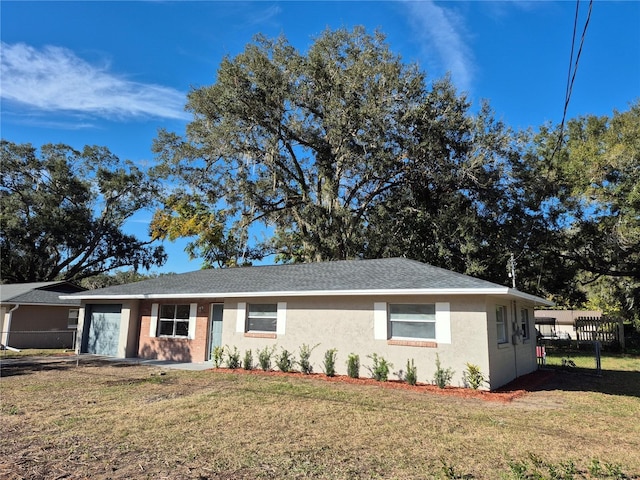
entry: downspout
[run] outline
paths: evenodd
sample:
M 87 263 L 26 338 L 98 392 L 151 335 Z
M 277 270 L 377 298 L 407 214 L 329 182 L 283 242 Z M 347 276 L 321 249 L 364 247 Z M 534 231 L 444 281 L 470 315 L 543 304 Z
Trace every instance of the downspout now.
M 515 378 L 518 378 L 517 349 L 517 334 L 519 329 L 517 321 L 517 308 L 516 301 L 512 299 L 512 324 L 513 330 L 512 339 L 512 343 L 514 351 L 514 360 L 515 374 Z
M 9 346 L 9 338 L 11 326 L 12 315 L 20 306 L 20 304 L 16 304 L 13 308 L 9 310 L 4 341 L 4 344 L 5 348 L 11 350 L 16 351 L 20 351 L 20 350 Z

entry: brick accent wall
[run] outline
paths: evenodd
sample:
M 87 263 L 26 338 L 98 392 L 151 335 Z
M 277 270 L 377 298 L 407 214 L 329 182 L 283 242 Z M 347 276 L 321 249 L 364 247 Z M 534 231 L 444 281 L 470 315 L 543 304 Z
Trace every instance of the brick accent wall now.
M 140 305 L 140 335 L 138 351 L 138 357 L 145 359 L 153 359 L 189 362 L 202 362 L 207 360 L 207 343 L 209 323 L 209 302 L 198 302 L 194 339 L 157 337 L 150 335 L 151 317 L 152 304 L 157 302 L 143 301 Z M 157 303 L 172 304 L 197 303 L 193 301 L 173 300 L 168 299 Z

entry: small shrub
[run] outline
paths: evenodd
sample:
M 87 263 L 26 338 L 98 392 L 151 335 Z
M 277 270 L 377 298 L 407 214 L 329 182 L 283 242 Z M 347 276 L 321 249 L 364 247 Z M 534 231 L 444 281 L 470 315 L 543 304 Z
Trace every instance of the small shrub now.
M 347 362 L 347 373 L 350 378 L 359 378 L 360 364 L 360 360 L 359 355 L 355 354 L 349 354 Z
M 434 376 L 434 383 L 440 388 L 444 388 L 450 384 L 453 377 L 454 371 L 450 368 L 444 369 L 441 367 L 441 363 L 438 354 L 436 354 L 436 370 Z
M 528 478 L 527 472 L 528 470 L 528 464 L 525 462 L 509 461 L 508 464 L 511 471 L 511 479 L 516 480 L 524 480 Z
M 417 369 L 414 364 L 414 360 L 413 359 L 409 360 L 411 361 L 407 360 L 406 371 L 404 378 L 407 384 L 412 385 L 416 385 L 417 381 Z
M 260 367 L 263 371 L 270 371 L 272 364 L 272 360 L 273 354 L 275 350 L 275 346 L 270 347 L 266 346 L 261 350 L 257 350 L 258 358 L 258 363 Z
M 475 390 L 477 390 L 482 384 L 487 382 L 487 380 L 482 373 L 479 366 L 470 363 L 466 363 L 466 369 L 463 373 L 463 381 L 465 385 Z
M 241 368 L 240 353 L 235 345 L 232 352 L 228 347 L 226 350 L 226 364 L 228 368 L 233 369 Z
M 224 351 L 225 353 L 224 347 L 220 346 L 217 346 L 213 348 L 212 357 L 214 368 L 220 368 L 223 362 L 224 358 Z
M 283 348 L 280 354 L 276 360 L 276 364 L 279 370 L 286 373 L 292 371 L 295 363 L 292 353 L 287 350 Z
M 311 374 L 313 371 L 313 367 L 309 360 L 312 352 L 319 344 L 315 345 L 314 347 L 310 347 L 303 343 L 299 350 L 299 355 L 300 359 L 299 363 L 302 373 L 307 374 Z
M 337 356 L 337 351 L 334 347 L 334 349 L 330 349 L 325 352 L 323 366 L 323 370 L 326 376 L 333 377 L 336 373 L 335 368 L 335 364 Z
M 614 463 L 605 462 L 605 465 L 608 475 L 616 479 L 620 479 L 627 478 L 627 475 L 622 471 L 622 467 L 618 464 Z
M 373 366 L 368 368 L 371 373 L 373 378 L 378 381 L 387 382 L 390 369 L 394 366 L 383 357 L 379 356 L 375 353 L 372 355 L 368 356 L 368 358 L 371 358 L 373 362 Z
M 598 459 L 592 459 L 590 464 L 588 468 L 589 472 L 592 477 L 598 478 L 603 475 L 604 470 L 600 463 Z
M 252 350 L 250 349 L 246 351 L 245 352 L 243 363 L 243 368 L 246 370 L 253 370 L 254 366 L 253 361 L 253 357 Z

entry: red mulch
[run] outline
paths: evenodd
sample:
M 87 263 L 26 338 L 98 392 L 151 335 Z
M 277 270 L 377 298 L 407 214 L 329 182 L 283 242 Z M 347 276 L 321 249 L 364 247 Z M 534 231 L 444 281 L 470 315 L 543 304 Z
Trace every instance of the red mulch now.
M 373 385 L 385 388 L 391 388 L 411 391 L 453 396 L 463 398 L 476 398 L 489 401 L 508 402 L 523 396 L 527 393 L 536 389 L 551 379 L 555 372 L 541 370 L 519 377 L 512 382 L 494 391 L 474 390 L 470 388 L 453 387 L 449 386 L 443 389 L 431 384 L 419 383 L 414 386 L 398 380 L 390 380 L 386 382 L 381 382 L 371 378 L 359 378 L 355 379 L 344 375 L 338 375 L 331 377 L 319 373 L 305 374 L 298 372 L 285 373 L 278 371 L 269 371 L 236 369 L 232 370 L 221 368 L 214 371 L 231 371 L 235 373 L 266 376 L 286 376 L 302 378 L 312 378 L 329 382 L 362 385 Z

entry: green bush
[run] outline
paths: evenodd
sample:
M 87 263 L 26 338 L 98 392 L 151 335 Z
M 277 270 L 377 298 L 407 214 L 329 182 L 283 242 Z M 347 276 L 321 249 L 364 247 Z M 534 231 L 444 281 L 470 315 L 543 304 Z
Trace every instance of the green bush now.
M 436 370 L 434 376 L 434 384 L 440 388 L 444 388 L 450 384 L 453 377 L 454 371 L 450 368 L 444 369 L 441 367 L 441 363 L 438 354 L 436 354 Z
M 280 354 L 276 360 L 276 364 L 279 370 L 286 373 L 292 371 L 295 363 L 292 353 L 287 350 L 283 348 Z
M 263 371 L 270 371 L 272 364 L 272 360 L 273 354 L 275 350 L 275 346 L 270 347 L 266 346 L 261 350 L 257 350 L 258 358 L 258 363 L 260 367 Z
M 215 346 L 212 353 L 212 358 L 214 366 L 214 368 L 219 368 L 222 364 L 224 360 L 224 354 L 225 350 L 224 347 L 220 346 Z
M 312 352 L 319 344 L 315 345 L 314 347 L 310 347 L 303 343 L 299 350 L 299 355 L 300 359 L 299 363 L 302 373 L 307 374 L 311 374 L 313 371 L 313 367 L 309 360 Z
M 482 384 L 487 382 L 487 380 L 482 373 L 479 366 L 470 363 L 466 363 L 466 369 L 463 373 L 463 381 L 465 385 L 475 390 L 477 390 Z
M 379 356 L 375 353 L 367 357 L 373 360 L 373 367 L 367 367 L 371 373 L 373 378 L 378 381 L 386 382 L 388 379 L 389 372 L 393 365 L 387 361 L 384 357 Z
M 334 347 L 334 349 L 330 349 L 325 352 L 323 366 L 323 371 L 327 376 L 332 377 L 336 374 L 335 368 L 335 364 L 337 356 L 337 351 Z
M 240 354 L 237 347 L 234 346 L 233 351 L 226 347 L 226 357 L 227 355 L 226 362 L 227 368 L 236 369 L 241 367 Z
M 417 367 L 415 367 L 413 359 L 409 360 L 411 361 L 407 360 L 406 373 L 404 377 L 404 380 L 410 385 L 416 385 L 417 381 Z
M 360 360 L 359 355 L 355 354 L 349 354 L 347 362 L 347 373 L 350 378 L 359 378 L 360 364 Z
M 252 350 L 250 349 L 246 351 L 245 352 L 243 363 L 243 368 L 246 370 L 253 370 L 254 366 L 253 361 L 253 357 Z

